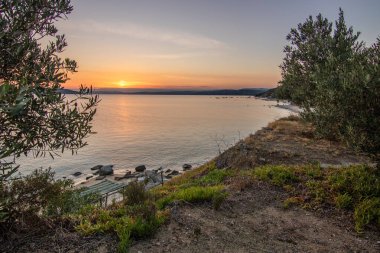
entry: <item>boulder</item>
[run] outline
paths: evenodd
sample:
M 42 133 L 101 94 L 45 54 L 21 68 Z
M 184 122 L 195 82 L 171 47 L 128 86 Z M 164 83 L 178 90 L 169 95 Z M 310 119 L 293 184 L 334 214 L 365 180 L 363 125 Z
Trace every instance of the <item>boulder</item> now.
M 179 171 L 175 170 L 172 171 L 167 175 L 174 176 L 179 174 Z
M 124 179 L 131 178 L 131 171 L 127 171 L 123 176 L 116 176 L 114 179 L 117 181 Z
M 99 175 L 101 176 L 112 175 L 113 173 L 113 165 L 105 165 L 107 166 L 102 166 L 99 170 Z
M 145 174 L 147 178 L 151 179 L 154 183 L 161 182 L 161 176 L 155 172 L 153 171 L 145 171 Z
M 73 176 L 77 177 L 81 175 L 83 173 L 79 172 L 76 172 L 72 174 Z
M 105 176 L 100 176 L 96 177 L 96 180 L 101 180 L 105 179 Z
M 137 172 L 144 172 L 146 169 L 145 165 L 140 165 L 136 167 L 135 170 Z
M 188 164 L 183 164 L 182 168 L 183 168 L 184 171 L 189 170 L 192 168 L 192 165 Z
M 98 170 L 102 168 L 104 166 L 102 165 L 97 165 L 93 167 L 92 166 L 91 170 Z

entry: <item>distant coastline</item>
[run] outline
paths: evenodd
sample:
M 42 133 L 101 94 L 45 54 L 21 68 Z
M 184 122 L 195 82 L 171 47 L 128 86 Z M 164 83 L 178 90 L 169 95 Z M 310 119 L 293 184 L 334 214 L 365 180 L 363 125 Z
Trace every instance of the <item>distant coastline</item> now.
M 209 95 L 232 96 L 255 96 L 263 93 L 269 90 L 268 88 L 245 88 L 241 89 L 228 89 L 206 90 L 179 90 L 157 89 L 95 89 L 92 93 L 99 94 L 113 94 L 136 95 Z M 76 94 L 79 92 L 75 90 L 65 89 L 58 90 L 63 94 Z

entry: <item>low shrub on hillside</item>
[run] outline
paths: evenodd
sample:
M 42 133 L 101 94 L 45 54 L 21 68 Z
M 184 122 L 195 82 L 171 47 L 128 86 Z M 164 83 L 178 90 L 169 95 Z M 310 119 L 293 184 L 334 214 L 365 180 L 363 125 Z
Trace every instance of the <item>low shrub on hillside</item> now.
M 92 202 L 99 196 L 93 195 L 81 196 L 81 190 L 72 189 L 72 180 L 54 180 L 54 173 L 49 170 L 44 170 L 40 169 L 25 177 L 20 179 L 1 182 L 0 195 L 0 228 L 4 232 L 10 229 L 15 230 L 26 230 L 39 228 L 43 228 L 46 221 L 50 221 L 55 218 L 59 218 L 63 215 L 77 211 L 84 205 Z
M 360 233 L 367 225 L 372 224 L 376 225 L 380 227 L 380 173 L 378 169 L 364 165 L 360 165 L 337 168 L 321 169 L 319 165 L 291 166 L 277 166 L 269 165 L 254 169 L 252 173 L 255 178 L 269 182 L 277 186 L 281 186 L 293 196 L 284 201 L 284 206 L 288 207 L 294 204 L 303 204 L 304 207 L 319 208 L 325 205 L 330 205 L 353 212 L 353 217 L 355 221 L 355 228 Z

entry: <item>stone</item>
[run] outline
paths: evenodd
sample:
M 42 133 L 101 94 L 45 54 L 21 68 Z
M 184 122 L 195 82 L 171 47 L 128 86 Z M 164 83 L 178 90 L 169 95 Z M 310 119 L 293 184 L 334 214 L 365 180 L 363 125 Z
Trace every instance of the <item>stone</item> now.
M 185 163 L 185 165 L 184 163 L 182 167 L 184 171 L 189 170 L 192 168 L 192 165 L 188 164 Z
M 92 174 L 91 176 L 87 176 L 86 179 L 87 180 L 91 179 L 93 176 Z
M 266 162 L 266 159 L 262 157 L 260 157 L 259 160 L 261 162 Z
M 151 171 L 145 171 L 145 173 L 146 177 L 151 179 L 154 183 L 161 182 L 161 176 L 156 173 L 157 172 Z
M 146 169 L 145 165 L 140 165 L 136 167 L 135 170 L 137 172 L 144 172 Z
M 113 173 L 113 165 L 109 165 L 105 166 L 102 166 L 99 170 L 99 175 L 101 176 L 112 175 Z
M 170 171 L 172 170 L 168 169 L 164 172 L 167 173 L 172 172 Z
M 106 178 L 105 176 L 100 176 L 96 177 L 96 180 L 102 180 Z
M 97 165 L 93 167 L 92 166 L 91 170 L 98 170 L 104 166 L 102 165 Z
M 173 175 L 177 175 L 180 173 L 178 172 L 180 171 L 175 170 L 171 171 L 168 175 L 175 176 Z
M 99 174 L 99 170 L 98 170 L 94 172 L 93 175 L 98 175 Z
M 73 176 L 77 177 L 81 175 L 83 173 L 79 172 L 76 172 L 72 174 Z

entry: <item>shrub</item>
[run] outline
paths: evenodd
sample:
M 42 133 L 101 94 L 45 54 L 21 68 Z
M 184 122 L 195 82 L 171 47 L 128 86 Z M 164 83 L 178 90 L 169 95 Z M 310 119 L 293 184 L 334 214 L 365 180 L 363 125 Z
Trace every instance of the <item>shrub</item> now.
M 273 184 L 279 186 L 284 186 L 284 185 L 298 181 L 298 179 L 293 168 L 286 166 L 278 166 L 266 165 L 266 166 L 255 168 L 254 172 L 253 172 L 256 177 L 257 178 L 261 180 L 268 181 Z
M 3 181 L 0 194 L 1 200 L 0 211 L 1 215 L 0 226 L 5 230 L 10 228 L 19 229 L 37 227 L 43 224 L 43 220 L 47 217 L 55 217 L 74 212 L 80 209 L 84 205 L 92 202 L 98 197 L 94 195 L 80 196 L 80 190 L 72 189 L 72 181 L 68 180 L 54 180 L 54 173 L 49 170 L 45 170 L 39 169 L 24 178 L 12 181 L 4 182 Z
M 131 182 L 122 192 L 123 198 L 126 205 L 136 205 L 141 204 L 150 199 L 150 197 L 151 197 L 149 192 L 145 190 L 145 184 L 143 183 L 135 182 Z
M 178 191 L 172 193 L 167 196 L 162 198 L 157 201 L 157 205 L 159 209 L 162 209 L 172 202 L 180 200 L 192 203 L 207 201 L 211 200 L 224 189 L 223 188 L 222 186 L 209 186 L 205 187 L 197 186 L 193 186 L 188 188 L 183 189 L 179 189 Z
M 365 199 L 358 204 L 355 208 L 355 220 L 356 224 L 355 227 L 358 232 L 362 231 L 364 227 L 372 222 L 376 224 L 380 227 L 380 198 L 379 197 L 375 198 Z
M 300 197 L 290 197 L 288 198 L 283 202 L 284 208 L 288 208 L 293 205 L 303 203 L 304 201 L 304 199 Z
M 207 174 L 195 182 L 196 184 L 207 185 L 216 185 L 222 183 L 227 177 L 232 175 L 233 173 L 233 171 L 232 170 L 222 169 L 213 169 Z
M 343 193 L 345 194 L 338 194 L 335 199 L 336 206 L 339 208 L 344 209 L 348 209 L 352 204 L 352 196 L 351 196 L 347 193 Z
M 317 135 L 338 140 L 342 140 L 356 148 L 378 156 L 380 149 L 380 118 L 377 113 L 380 109 L 379 99 L 380 95 L 379 74 L 380 64 L 380 37 L 372 47 L 366 47 L 364 42 L 359 40 L 359 33 L 346 25 L 343 11 L 340 9 L 338 18 L 334 24 L 319 14 L 315 19 L 311 16 L 303 23 L 292 29 L 287 37 L 289 44 L 284 49 L 285 57 L 281 66 L 282 72 L 282 79 L 276 93 L 277 97 L 291 100 L 303 108 L 302 117 L 315 125 Z

